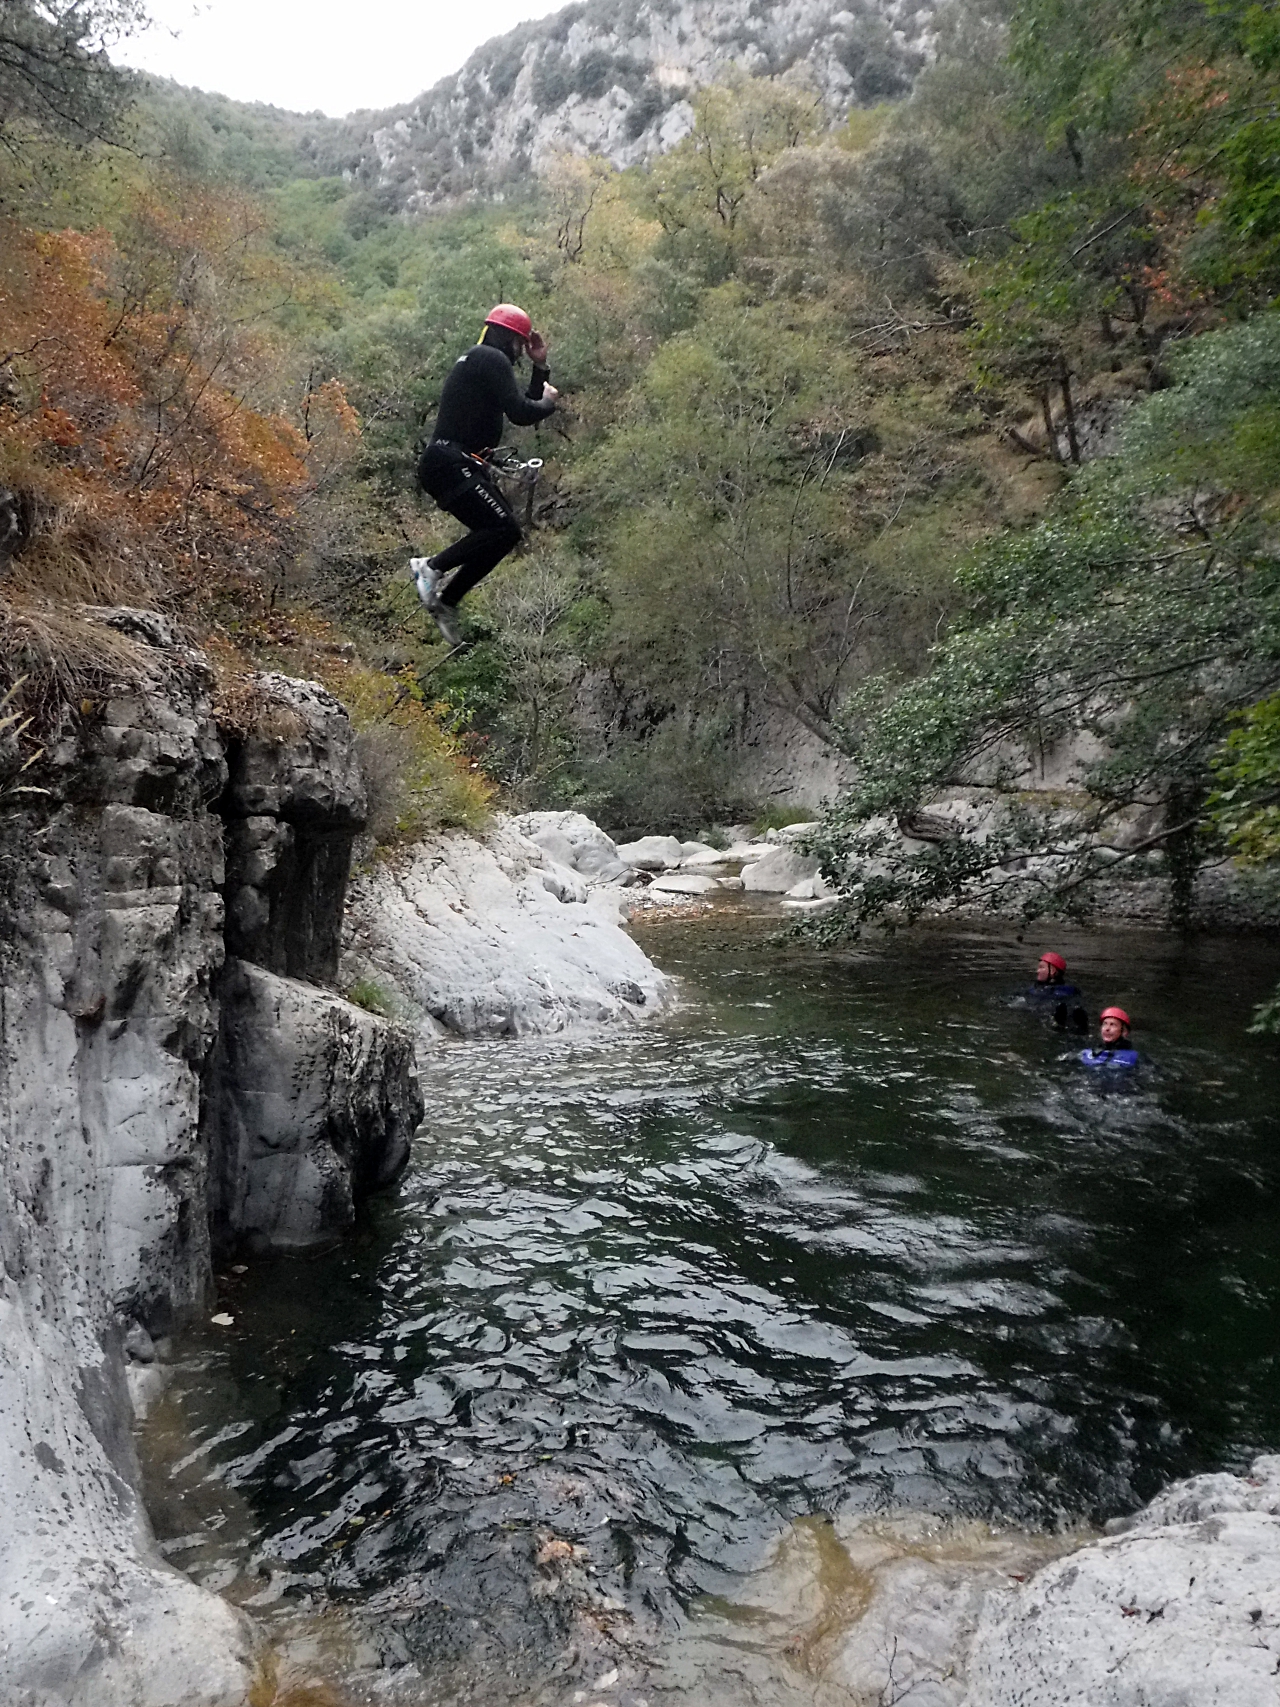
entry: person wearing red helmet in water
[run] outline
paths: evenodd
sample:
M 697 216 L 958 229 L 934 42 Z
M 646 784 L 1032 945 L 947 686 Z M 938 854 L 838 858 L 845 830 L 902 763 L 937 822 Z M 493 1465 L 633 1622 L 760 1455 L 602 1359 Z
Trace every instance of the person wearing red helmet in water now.
M 1077 987 L 1066 980 L 1067 963 L 1059 953 L 1050 951 L 1043 954 L 1038 962 L 1034 984 L 1028 994 L 1036 1005 L 1050 1001 L 1054 1003 L 1052 1018 L 1058 1030 L 1073 1030 L 1082 1034 L 1088 1030 L 1087 1014 L 1077 999 L 1080 993 Z
M 1100 1047 L 1083 1050 L 1080 1059 L 1087 1066 L 1097 1068 L 1130 1068 L 1138 1066 L 1139 1058 L 1130 1041 L 1131 1020 L 1126 1011 L 1116 1006 L 1103 1008 L 1100 1017 Z
M 522 533 L 513 511 L 494 482 L 484 455 L 498 447 L 505 418 L 520 426 L 538 423 L 554 411 L 559 392 L 548 383 L 547 344 L 524 310 L 508 302 L 496 305 L 486 318 L 481 339 L 456 362 L 445 381 L 433 434 L 417 466 L 419 483 L 436 503 L 470 531 L 435 557 L 411 559 L 411 570 L 419 596 L 451 647 L 462 643 L 456 612 L 459 601 L 517 545 Z M 526 352 L 533 366 L 528 387 L 522 392 L 514 369 Z

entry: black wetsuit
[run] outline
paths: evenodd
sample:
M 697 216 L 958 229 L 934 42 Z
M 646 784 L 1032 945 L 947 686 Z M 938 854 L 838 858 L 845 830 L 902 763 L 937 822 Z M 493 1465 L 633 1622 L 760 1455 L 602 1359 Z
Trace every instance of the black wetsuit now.
M 527 392 L 521 393 L 511 359 L 496 344 L 475 344 L 453 367 L 445 382 L 432 439 L 422 454 L 417 473 L 421 485 L 437 504 L 471 530 L 430 561 L 438 576 L 454 571 L 439 597 L 453 607 L 518 544 L 521 530 L 511 508 L 476 455 L 496 447 L 502 435 L 504 416 L 519 426 L 533 424 L 553 413 L 555 402 L 542 397 L 549 369 L 534 366 Z
M 1043 1001 L 1046 1009 L 1050 1000 L 1054 1002 L 1052 1013 L 1053 1024 L 1060 1031 L 1071 1031 L 1083 1035 L 1088 1031 L 1088 1016 L 1078 1000 L 1079 992 L 1075 986 L 1067 983 L 1060 974 L 1055 980 L 1034 983 L 1029 993 L 1032 1001 Z

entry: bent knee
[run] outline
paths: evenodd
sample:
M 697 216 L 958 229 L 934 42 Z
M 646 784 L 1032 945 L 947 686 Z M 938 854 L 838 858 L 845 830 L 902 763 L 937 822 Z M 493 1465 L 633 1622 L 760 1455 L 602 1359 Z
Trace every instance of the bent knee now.
M 522 537 L 522 530 L 518 522 L 512 521 L 500 529 L 495 529 L 495 539 L 501 541 L 504 553 L 511 551 L 518 545 Z

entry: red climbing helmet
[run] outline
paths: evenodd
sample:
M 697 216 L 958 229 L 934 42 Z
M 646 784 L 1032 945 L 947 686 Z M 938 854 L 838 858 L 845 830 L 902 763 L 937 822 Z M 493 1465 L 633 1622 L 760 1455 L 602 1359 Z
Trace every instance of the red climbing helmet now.
M 1047 952 L 1040 957 L 1041 963 L 1046 963 L 1059 972 L 1066 973 L 1066 963 L 1064 958 L 1055 952 Z
M 531 318 L 524 310 L 513 304 L 504 303 L 493 306 L 485 321 L 485 325 L 499 326 L 515 333 L 523 339 L 527 339 L 532 335 L 533 327 Z
M 1101 1021 L 1110 1018 L 1120 1021 L 1127 1030 L 1131 1026 L 1130 1016 L 1121 1008 L 1113 1006 L 1103 1009 L 1100 1015 Z

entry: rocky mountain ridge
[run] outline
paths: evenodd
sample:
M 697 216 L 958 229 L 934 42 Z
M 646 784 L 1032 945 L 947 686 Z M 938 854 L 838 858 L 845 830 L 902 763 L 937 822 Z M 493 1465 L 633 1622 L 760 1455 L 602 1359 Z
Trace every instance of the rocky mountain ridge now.
M 384 113 L 354 115 L 347 123 L 340 152 L 343 173 L 383 192 L 400 207 L 417 208 L 473 190 L 499 191 L 557 151 L 605 156 L 620 167 L 643 162 L 679 142 L 694 122 L 689 96 L 733 66 L 757 75 L 792 75 L 820 92 L 835 119 L 855 107 L 905 95 L 928 54 L 937 0 L 585 0 L 542 20 L 526 23 L 480 47 L 463 68 L 407 105 Z

